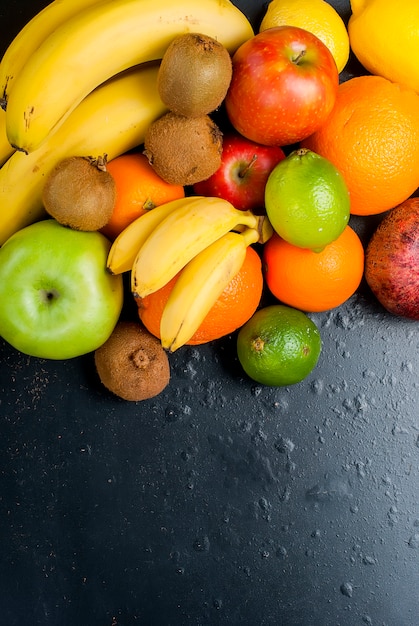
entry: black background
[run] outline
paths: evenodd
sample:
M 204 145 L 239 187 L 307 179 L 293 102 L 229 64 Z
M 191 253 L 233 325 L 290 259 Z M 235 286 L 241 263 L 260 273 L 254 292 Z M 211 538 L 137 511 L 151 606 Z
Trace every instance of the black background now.
M 172 382 L 160 396 L 142 403 L 127 403 L 107 393 L 97 379 L 91 355 L 61 363 L 26 357 L 0 341 L 0 624 L 10 626 L 187 626 L 222 625 L 265 626 L 417 626 L 419 622 L 419 486 L 418 324 L 386 314 L 363 283 L 356 295 L 338 309 L 311 316 L 321 330 L 324 348 L 317 368 L 303 383 L 287 388 L 260 387 L 242 375 L 235 353 L 235 335 L 199 348 L 183 348 L 171 357 Z M 12 1 L 0 9 L 1 43 L 3 50 L 16 33 L 45 3 Z M 351 222 L 366 243 L 378 218 L 351 218 Z M 257 25 L 266 7 L 262 2 L 236 2 Z M 352 58 L 341 79 L 364 72 Z M 347 21 L 350 2 L 331 2 Z M 135 315 L 130 304 L 123 315 Z

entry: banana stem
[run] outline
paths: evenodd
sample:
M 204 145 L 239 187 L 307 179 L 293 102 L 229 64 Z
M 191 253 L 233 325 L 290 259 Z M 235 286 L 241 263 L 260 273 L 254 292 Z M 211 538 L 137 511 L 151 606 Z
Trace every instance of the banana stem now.
M 263 244 L 269 240 L 273 233 L 273 228 L 269 220 L 266 215 L 259 215 L 261 216 L 256 216 L 257 220 L 257 225 L 251 227 L 239 225 L 233 229 L 236 231 L 242 233 L 244 232 L 246 228 L 257 229 L 259 236 L 257 242 Z
M 254 228 L 251 228 L 247 227 L 240 233 L 244 240 L 246 247 L 250 245 L 259 241 L 260 235 L 259 230 Z
M 238 227 L 239 225 L 246 226 L 252 228 L 257 228 L 258 226 L 259 219 L 258 218 L 253 212 L 249 211 L 238 211 Z

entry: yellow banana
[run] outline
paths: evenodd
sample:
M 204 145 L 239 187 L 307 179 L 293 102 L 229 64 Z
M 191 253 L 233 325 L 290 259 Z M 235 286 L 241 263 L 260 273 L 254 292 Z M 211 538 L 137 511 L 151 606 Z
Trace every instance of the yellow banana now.
M 30 152 L 40 146 L 47 136 L 56 130 L 78 103 L 94 88 L 120 71 L 143 62 L 161 59 L 169 44 L 177 34 L 193 31 L 207 34 L 217 39 L 231 52 L 235 51 L 242 43 L 254 34 L 248 18 L 229 0 L 139 0 L 109 0 L 88 8 L 67 21 L 46 38 L 27 62 L 14 82 L 7 106 L 7 132 L 10 143 L 19 150 Z
M 238 210 L 226 200 L 214 197 L 203 197 L 198 201 L 190 204 L 186 203 L 170 213 L 166 218 L 162 220 L 140 248 L 134 261 L 131 274 L 131 289 L 135 297 L 144 297 L 162 287 L 172 278 L 199 252 L 239 224 L 247 225 L 251 228 L 257 228 L 258 219 L 252 212 Z
M 6 116 L 4 112 L 0 110 L 0 167 L 6 162 L 9 157 L 13 154 L 14 150 L 10 144 L 7 137 L 5 120 Z
M 185 204 L 190 204 L 198 200 L 198 196 L 189 196 L 191 197 L 180 198 L 160 205 L 150 210 L 136 219 L 123 230 L 115 239 L 110 249 L 107 261 L 107 269 L 113 274 L 119 274 L 131 270 L 137 254 L 140 248 L 148 237 L 163 219 L 169 215 L 172 211 Z
M 21 228 L 45 216 L 42 200 L 42 193 L 44 182 L 49 173 L 60 160 L 68 156 L 80 156 L 107 154 L 109 160 L 143 143 L 146 130 L 151 122 L 166 111 L 157 91 L 157 66 L 145 65 L 116 77 L 93 92 L 78 106 L 60 129 L 35 152 L 28 155 L 16 151 L 0 170 L 0 246 L 11 235 Z
M 9 45 L 2 58 L 0 65 L 0 105 L 4 110 L 7 106 L 8 97 L 13 82 L 22 69 L 24 65 L 48 35 L 65 21 L 80 11 L 102 0 L 54 0 L 34 16 L 18 33 Z
M 170 294 L 162 315 L 160 325 L 160 331 L 161 343 L 164 348 L 173 352 L 188 342 L 199 327 L 210 310 L 227 285 L 240 270 L 245 259 L 247 246 L 259 240 L 259 233 L 257 229 L 247 228 L 241 233 L 229 232 L 204 249 L 189 262 L 180 273 Z

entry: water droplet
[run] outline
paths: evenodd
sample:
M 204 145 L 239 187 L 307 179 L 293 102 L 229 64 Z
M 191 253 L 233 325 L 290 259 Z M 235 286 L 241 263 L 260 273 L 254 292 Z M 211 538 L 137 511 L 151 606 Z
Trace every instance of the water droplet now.
M 281 436 L 276 442 L 275 444 L 275 448 L 281 453 L 290 453 L 294 450 L 295 446 L 295 444 L 289 439 Z
M 351 330 L 364 325 L 364 320 L 361 318 L 357 320 L 357 312 L 355 306 L 351 313 L 344 314 L 340 311 L 336 313 L 335 322 L 336 326 L 344 330 Z
M 271 506 L 267 499 L 263 497 L 259 499 L 259 505 L 262 510 L 265 511 L 269 510 L 271 507 Z
M 210 542 L 208 536 L 204 536 L 196 539 L 193 545 L 194 550 L 198 552 L 208 552 L 210 548 Z
M 213 601 L 213 606 L 216 610 L 220 610 L 222 607 L 223 603 L 221 599 L 217 598 L 216 597 Z
M 340 589 L 341 593 L 346 596 L 350 598 L 353 596 L 353 588 L 352 584 L 348 582 L 345 582 L 341 584 Z
M 364 478 L 366 474 L 365 467 L 366 469 L 366 465 L 363 462 L 359 461 L 355 463 L 357 474 L 360 478 Z
M 285 486 L 279 494 L 279 500 L 282 502 L 288 502 L 290 498 L 291 494 L 291 489 L 289 485 Z
M 415 533 L 415 534 L 411 536 L 408 542 L 408 545 L 410 548 L 417 549 L 419 548 L 419 533 Z
M 241 432 L 245 433 L 249 433 L 251 431 L 252 427 L 252 425 L 250 421 L 244 421 L 240 423 L 239 427 Z
M 321 394 L 324 390 L 324 381 L 320 379 L 316 379 L 312 382 L 311 387 L 312 391 L 317 395 L 321 395 Z
M 401 369 L 402 373 L 403 371 L 411 373 L 413 372 L 413 364 L 410 362 L 402 362 L 401 365 Z
M 354 402 L 355 407 L 358 412 L 368 409 L 368 403 L 366 398 L 364 394 L 359 394 L 359 395 L 355 397 Z
M 183 450 L 180 454 L 181 458 L 185 461 L 189 461 L 194 458 L 197 454 L 199 449 L 195 446 L 190 446 L 185 450 Z
M 374 557 L 368 556 L 364 556 L 363 559 L 363 563 L 367 565 L 372 565 L 376 564 L 376 560 Z
M 170 558 L 174 563 L 178 563 L 180 559 L 180 552 L 178 551 L 174 551 L 170 553 Z
M 254 443 L 265 442 L 268 438 L 268 437 L 261 428 L 258 428 L 254 434 L 252 436 L 252 442 Z
M 371 380 L 376 378 L 376 373 L 371 370 L 368 369 L 364 371 L 362 375 L 363 375 L 364 378 L 372 379 Z
M 165 417 L 168 422 L 176 422 L 179 418 L 179 413 L 177 409 L 173 407 L 167 407 L 165 411 Z
M 349 484 L 342 479 L 326 477 L 323 482 L 317 484 L 306 491 L 306 495 L 307 499 L 317 502 L 324 502 L 345 499 L 351 497 L 352 495 L 349 488 Z
M 395 424 L 392 429 L 392 433 L 394 436 L 399 435 L 405 435 L 409 434 L 409 433 L 408 429 L 402 426 Z
M 184 366 L 184 370 L 183 370 L 187 377 L 191 379 L 191 380 L 194 379 L 197 374 L 197 370 L 193 363 L 191 361 L 187 361 Z
M 274 408 L 281 411 L 286 412 L 288 411 L 289 404 L 285 398 L 281 398 L 281 399 L 275 401 L 273 405 Z
M 276 551 L 276 556 L 279 558 L 286 558 L 288 555 L 287 549 L 283 546 L 280 546 Z

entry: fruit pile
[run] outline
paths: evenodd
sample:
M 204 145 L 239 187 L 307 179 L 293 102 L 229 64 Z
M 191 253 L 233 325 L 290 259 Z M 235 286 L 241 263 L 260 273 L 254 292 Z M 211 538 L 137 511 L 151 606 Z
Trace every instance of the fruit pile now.
M 17 350 L 38 358 L 67 359 L 93 352 L 99 379 L 113 394 L 134 402 L 158 395 L 170 382 L 169 354 L 183 346 L 203 344 L 237 332 L 237 356 L 247 376 L 263 385 L 288 386 L 304 380 L 317 365 L 322 347 L 320 333 L 309 314 L 337 308 L 352 297 L 364 276 L 373 294 L 389 313 L 419 320 L 419 201 L 412 197 L 419 187 L 419 75 L 415 65 L 402 72 L 396 35 L 389 44 L 380 20 L 391 30 L 393 16 L 387 2 L 382 14 L 379 0 L 353 4 L 348 27 L 326 0 L 271 0 L 256 33 L 245 14 L 228 0 L 137 1 L 54 0 L 22 29 L 8 47 L 0 63 L 0 312 L 0 336 Z M 365 249 L 350 222 L 353 216 L 383 218 Z M 365 75 L 340 81 L 351 50 L 366 68 Z M 127 300 L 134 304 L 139 317 L 123 322 L 121 314 Z M 275 302 L 265 307 L 262 298 L 265 288 Z M 410 40 L 413 49 L 402 56 L 412 58 L 419 41 Z M 375 22 L 370 14 L 376 9 L 381 18 Z

